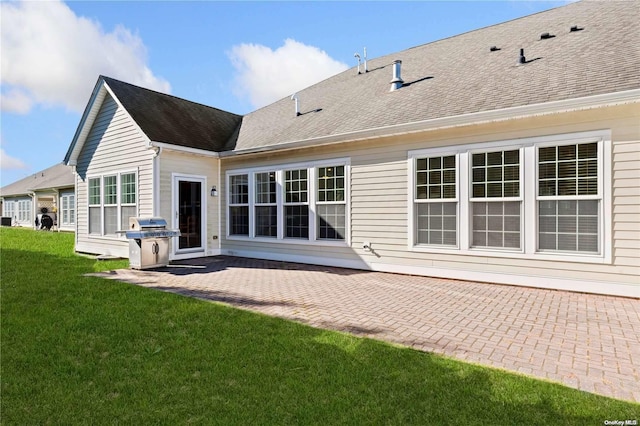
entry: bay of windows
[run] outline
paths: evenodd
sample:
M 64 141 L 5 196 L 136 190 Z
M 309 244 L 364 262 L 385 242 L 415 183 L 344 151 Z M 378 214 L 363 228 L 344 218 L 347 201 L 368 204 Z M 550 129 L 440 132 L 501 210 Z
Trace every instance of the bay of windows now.
M 129 218 L 137 216 L 137 174 L 133 172 L 127 172 L 88 178 L 89 234 L 94 235 L 117 236 L 116 231 L 128 229 Z
M 300 167 L 280 167 L 266 170 L 258 169 L 239 173 L 228 172 L 228 235 L 253 238 L 268 238 L 276 240 L 337 241 L 345 241 L 347 232 L 347 186 L 347 168 L 345 164 L 333 163 Z
M 563 255 L 605 256 L 610 252 L 603 235 L 606 219 L 603 215 L 605 167 L 605 149 L 604 131 L 566 137 L 533 138 L 520 144 L 504 142 L 486 144 L 484 150 L 473 145 L 452 148 L 447 152 L 445 148 L 409 152 L 412 173 L 411 189 L 413 209 L 410 247 L 428 251 L 440 248 L 458 250 L 470 254 L 477 251 L 508 252 L 534 256 Z

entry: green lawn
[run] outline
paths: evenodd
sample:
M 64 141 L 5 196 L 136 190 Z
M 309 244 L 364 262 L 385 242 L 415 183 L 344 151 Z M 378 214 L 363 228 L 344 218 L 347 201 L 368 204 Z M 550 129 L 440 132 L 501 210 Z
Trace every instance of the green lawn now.
M 365 424 L 600 425 L 606 420 L 639 418 L 640 405 L 589 394 L 554 384 L 366 339 L 321 330 L 220 305 L 94 277 L 83 277 L 83 273 L 128 266 L 126 261 L 97 261 L 73 254 L 73 235 L 2 227 L 0 231 L 1 251 L 1 421 L 3 425 L 68 424 Z

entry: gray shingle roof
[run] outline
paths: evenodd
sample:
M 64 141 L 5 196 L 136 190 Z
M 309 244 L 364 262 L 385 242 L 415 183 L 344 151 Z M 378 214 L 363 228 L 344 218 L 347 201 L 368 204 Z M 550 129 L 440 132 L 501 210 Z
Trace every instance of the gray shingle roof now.
M 369 61 L 370 73 L 358 75 L 353 68 L 299 92 L 302 116 L 295 116 L 293 101 L 287 97 L 243 117 L 239 135 L 227 148 L 238 150 L 266 147 L 284 143 L 393 125 L 465 114 L 629 90 L 640 88 L 640 1 L 582 1 L 409 49 Z M 402 76 L 406 86 L 394 92 L 389 92 L 392 75 L 391 63 L 397 59 L 402 60 Z M 524 49 L 528 64 L 518 65 L 520 47 Z M 555 36 L 541 41 L 541 33 L 549 33 Z M 574 24 L 583 30 L 569 32 Z M 500 50 L 490 52 L 490 46 L 497 46 Z
M 123 106 L 142 130 L 152 141 L 187 147 L 213 151 L 221 151 L 227 142 L 234 134 L 241 121 L 241 116 L 218 109 L 139 87 L 107 77 L 101 76 L 114 93 Z
M 56 188 L 74 187 L 75 183 L 75 177 L 73 173 L 72 168 L 63 164 L 58 164 L 53 166 L 22 179 L 0 188 L 0 195 L 4 197 L 15 195 L 23 195 L 36 190 L 42 190 Z

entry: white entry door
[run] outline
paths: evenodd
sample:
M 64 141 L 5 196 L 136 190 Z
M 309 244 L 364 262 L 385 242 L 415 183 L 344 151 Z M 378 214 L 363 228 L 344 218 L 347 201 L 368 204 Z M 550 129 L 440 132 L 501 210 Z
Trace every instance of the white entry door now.
M 173 178 L 173 229 L 179 229 L 181 233 L 181 237 L 175 237 L 173 245 L 175 257 L 190 257 L 189 254 L 195 254 L 198 252 L 204 252 L 206 247 L 206 178 L 200 176 L 174 175 Z

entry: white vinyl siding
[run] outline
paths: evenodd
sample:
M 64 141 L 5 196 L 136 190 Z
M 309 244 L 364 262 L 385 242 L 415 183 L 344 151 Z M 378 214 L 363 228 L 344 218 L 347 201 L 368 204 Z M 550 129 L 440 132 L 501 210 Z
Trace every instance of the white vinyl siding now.
M 76 170 L 78 178 L 76 188 L 76 229 L 77 235 L 76 250 L 89 253 L 104 254 L 128 257 L 128 241 L 123 237 L 115 235 L 102 235 L 104 217 L 101 208 L 101 198 L 98 203 L 99 209 L 89 208 L 89 179 L 131 173 L 136 173 L 136 216 L 153 216 L 153 161 L 154 151 L 148 148 L 148 140 L 126 112 L 111 96 L 107 94 L 92 125 L 82 150 L 79 155 Z M 128 213 L 126 204 L 119 198 L 120 208 L 116 215 L 115 229 L 119 230 L 126 215 L 131 214 L 130 208 Z

